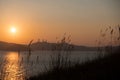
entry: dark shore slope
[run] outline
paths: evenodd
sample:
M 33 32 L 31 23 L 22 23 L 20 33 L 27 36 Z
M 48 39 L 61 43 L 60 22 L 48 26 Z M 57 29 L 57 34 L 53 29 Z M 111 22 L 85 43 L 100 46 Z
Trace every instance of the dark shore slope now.
M 67 68 L 59 69 L 53 69 L 49 71 L 42 74 L 40 74 L 37 76 L 32 77 L 27 80 L 120 80 L 120 52 L 119 54 L 120 50 L 118 50 L 118 51 L 103 58 L 99 58 L 95 60 L 89 62 L 89 61 L 83 64 L 76 64 L 75 66 Z

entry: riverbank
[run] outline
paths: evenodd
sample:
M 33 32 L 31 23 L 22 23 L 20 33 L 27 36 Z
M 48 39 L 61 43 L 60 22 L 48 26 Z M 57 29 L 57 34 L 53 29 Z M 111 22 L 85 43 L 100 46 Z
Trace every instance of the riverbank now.
M 95 60 L 87 62 L 83 64 L 75 64 L 74 66 L 66 68 L 59 68 L 61 69 L 54 68 L 44 73 L 40 74 L 36 76 L 31 77 L 27 80 L 119 80 L 120 78 L 119 74 L 120 72 L 120 64 L 119 66 L 120 62 L 119 64 L 120 58 L 120 52 L 119 54 L 120 49 L 119 51 L 115 52 L 114 53 L 107 56 L 103 58 L 99 58 Z

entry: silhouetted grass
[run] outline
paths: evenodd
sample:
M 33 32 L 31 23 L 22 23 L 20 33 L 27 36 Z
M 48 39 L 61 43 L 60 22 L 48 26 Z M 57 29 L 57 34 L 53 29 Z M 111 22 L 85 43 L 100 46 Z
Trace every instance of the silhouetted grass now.
M 27 80 L 119 80 L 120 78 L 119 74 L 120 72 L 120 64 L 119 66 L 120 62 L 119 64 L 120 59 L 120 55 L 119 53 L 115 53 L 117 54 L 114 54 L 107 56 L 103 58 L 101 58 L 88 62 L 87 62 L 83 64 L 76 64 L 76 65 L 65 68 L 57 69 L 53 69 L 45 73 L 41 74 L 38 75 L 30 78 Z
M 120 59 L 120 25 L 119 27 L 118 25 L 116 30 L 114 28 L 110 27 L 106 29 L 104 33 L 102 31 L 101 36 L 105 40 L 106 35 L 110 35 L 110 41 L 107 46 L 105 45 L 102 46 L 104 47 L 98 47 L 100 48 L 98 52 L 99 55 L 97 59 L 93 60 L 88 60 L 88 61 L 83 63 L 75 62 L 74 63 L 70 60 L 69 56 L 72 50 L 74 49 L 72 45 L 71 44 L 71 40 L 69 35 L 69 37 L 65 37 L 65 36 L 59 41 L 56 42 L 58 43 L 54 45 L 51 51 L 55 52 L 53 53 L 52 53 L 50 62 L 49 63 L 49 69 L 45 66 L 46 71 L 35 76 L 28 77 L 30 71 L 25 68 L 24 73 L 21 80 L 118 80 L 120 79 L 119 75 L 120 71 L 120 67 L 119 63 Z M 28 46 L 28 53 L 26 59 L 26 63 L 27 67 L 29 66 L 33 66 L 35 63 L 31 61 L 30 62 L 31 52 L 31 45 L 33 40 L 31 40 Z M 1 70 L 0 79 L 1 80 L 5 80 L 5 75 L 9 75 L 9 73 L 7 74 L 4 69 Z M 23 67 L 22 65 L 24 64 L 23 61 L 25 59 L 21 58 L 20 62 L 18 59 L 18 66 Z M 9 62 L 5 59 L 4 61 L 0 63 L 3 67 Z M 36 59 L 36 63 L 39 63 L 39 56 L 37 56 Z M 105 56 L 101 53 L 107 53 L 109 54 Z M 118 45 L 115 49 L 114 44 L 114 43 Z M 20 52 L 18 55 L 18 58 L 20 58 Z M 116 38 L 116 32 L 118 35 Z M 19 80 L 20 80 L 20 78 L 16 79 Z M 13 65 L 12 63 L 11 66 Z M 117 32 L 115 31 L 117 30 Z M 102 45 L 101 43 L 100 45 Z M 64 52 L 64 56 L 63 54 Z M 0 66 L 1 69 L 1 65 Z
M 108 53 L 108 55 L 104 56 L 101 57 L 101 55 L 96 59 L 91 61 L 87 61 L 87 62 L 81 64 L 78 62 L 79 63 L 75 63 L 71 65 L 69 63 L 69 62 L 71 63 L 72 62 L 65 61 L 68 66 L 69 64 L 69 66 L 65 67 L 63 63 L 64 63 L 63 55 L 62 57 L 59 53 L 57 59 L 52 59 L 52 68 L 46 72 L 39 74 L 35 76 L 29 78 L 28 80 L 120 80 L 120 75 L 119 77 L 120 69 L 120 52 L 119 54 L 120 50 L 120 26 L 117 27 L 118 33 L 118 37 L 112 38 L 115 36 L 113 36 L 116 30 L 113 29 L 115 28 L 110 27 L 107 29 L 106 29 L 104 34 L 102 34 L 102 37 L 105 37 L 106 35 L 106 31 L 110 32 L 110 42 L 108 46 L 106 48 L 106 45 L 103 47 L 102 48 L 100 51 L 101 54 L 101 50 L 105 52 L 106 53 Z M 119 45 L 114 49 L 113 49 L 114 47 L 113 40 L 116 40 L 117 41 L 117 45 Z M 62 64 L 62 68 L 61 66 Z M 60 62 L 61 61 L 63 62 Z

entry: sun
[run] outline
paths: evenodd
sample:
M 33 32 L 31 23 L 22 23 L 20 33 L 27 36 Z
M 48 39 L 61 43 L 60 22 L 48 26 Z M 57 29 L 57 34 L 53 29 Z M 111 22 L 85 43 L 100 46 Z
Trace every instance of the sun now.
M 16 33 L 16 31 L 17 31 L 15 27 L 13 27 L 10 29 L 11 33 Z

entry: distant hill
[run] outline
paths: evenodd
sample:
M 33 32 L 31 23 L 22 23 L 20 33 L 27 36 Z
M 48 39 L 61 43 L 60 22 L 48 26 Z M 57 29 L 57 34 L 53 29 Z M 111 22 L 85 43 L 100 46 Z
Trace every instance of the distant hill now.
M 60 46 L 59 45 L 61 44 L 55 43 L 41 42 L 37 42 L 32 44 L 32 49 L 34 50 L 58 50 Z M 98 49 L 95 47 L 93 47 L 81 46 L 70 44 L 65 43 L 61 46 L 65 49 L 62 50 L 70 50 L 68 49 L 73 50 L 87 51 L 93 51 Z M 68 47 L 73 47 L 71 48 Z M 57 49 L 56 48 L 57 46 Z
M 9 43 L 7 42 L 0 41 L 0 50 L 7 51 L 26 51 L 28 48 L 28 46 L 24 44 Z M 61 48 L 60 44 L 56 43 L 41 42 L 34 42 L 36 43 L 32 43 L 31 48 L 33 50 L 60 50 L 60 46 Z M 65 49 L 63 50 L 70 50 L 68 49 L 73 50 L 88 51 L 93 51 L 97 49 L 96 47 L 91 47 L 83 46 L 79 46 L 70 44 L 64 43 L 62 47 L 63 48 Z M 71 46 L 72 46 L 72 48 L 68 48 Z
M 0 41 L 0 50 L 5 51 L 20 51 L 18 50 L 23 51 L 27 50 L 27 46 L 22 44 L 11 43 Z

